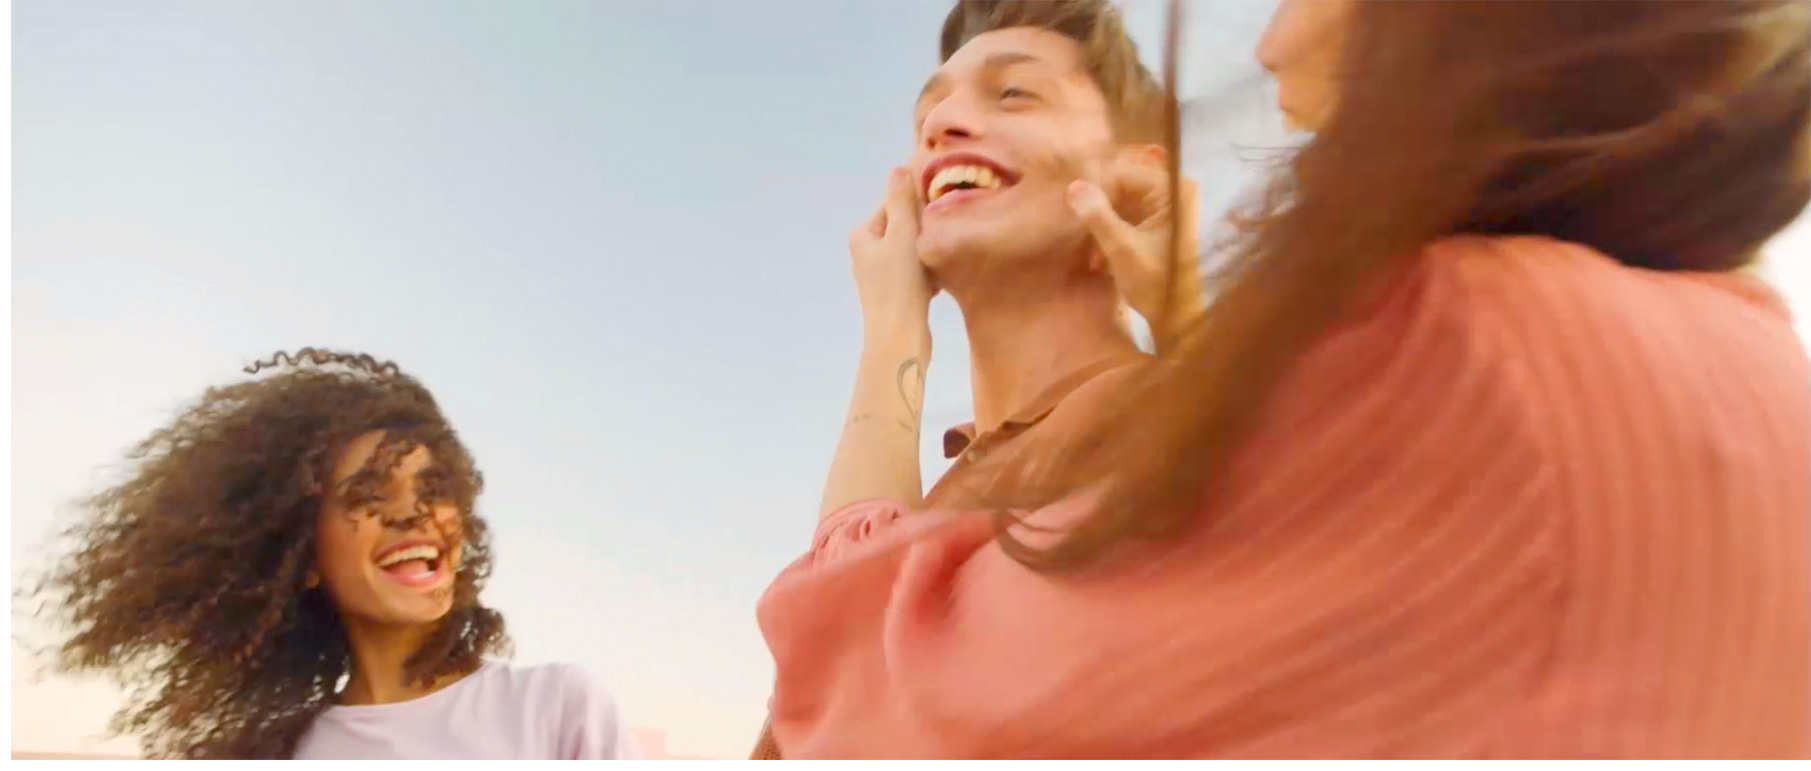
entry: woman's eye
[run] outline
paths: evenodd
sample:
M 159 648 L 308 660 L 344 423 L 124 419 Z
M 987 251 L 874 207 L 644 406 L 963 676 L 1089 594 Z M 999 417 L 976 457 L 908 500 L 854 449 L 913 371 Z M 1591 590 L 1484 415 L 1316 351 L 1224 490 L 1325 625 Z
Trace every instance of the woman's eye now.
M 1000 99 L 1005 100 L 1019 98 L 1036 98 L 1035 94 L 1025 89 L 1014 87 L 1006 87 L 1001 90 L 1000 95 Z

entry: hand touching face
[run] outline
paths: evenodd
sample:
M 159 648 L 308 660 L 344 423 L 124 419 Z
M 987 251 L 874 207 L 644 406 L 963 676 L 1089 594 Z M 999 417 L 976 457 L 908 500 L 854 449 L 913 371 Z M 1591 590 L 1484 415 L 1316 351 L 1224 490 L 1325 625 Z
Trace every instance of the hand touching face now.
M 1096 268 L 1109 271 L 1127 304 L 1146 320 L 1163 351 L 1167 343 L 1197 321 L 1204 309 L 1203 288 L 1198 267 L 1199 232 L 1197 184 L 1183 176 L 1179 190 L 1172 190 L 1162 153 L 1122 153 L 1119 159 L 1109 165 L 1100 183 L 1084 180 L 1072 183 L 1068 190 L 1070 203 L 1095 240 Z M 1172 249 L 1172 236 L 1180 238 Z

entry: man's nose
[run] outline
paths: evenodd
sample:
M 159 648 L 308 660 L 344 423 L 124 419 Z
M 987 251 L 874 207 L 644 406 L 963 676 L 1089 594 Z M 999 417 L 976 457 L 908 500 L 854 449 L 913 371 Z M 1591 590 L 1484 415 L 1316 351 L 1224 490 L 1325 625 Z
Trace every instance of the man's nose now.
M 985 133 L 985 118 L 981 109 L 970 99 L 953 95 L 941 101 L 927 113 L 921 131 L 922 140 L 929 149 L 938 149 L 955 142 L 981 138 Z

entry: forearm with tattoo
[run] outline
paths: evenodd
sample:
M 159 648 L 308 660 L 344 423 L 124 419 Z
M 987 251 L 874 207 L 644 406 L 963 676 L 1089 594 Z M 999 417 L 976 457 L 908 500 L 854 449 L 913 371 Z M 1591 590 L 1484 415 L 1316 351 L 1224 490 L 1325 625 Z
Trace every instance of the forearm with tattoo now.
M 848 415 L 830 469 L 820 509 L 820 518 L 857 501 L 875 498 L 894 500 L 915 507 L 922 504 L 922 483 L 918 461 L 924 382 L 929 356 L 929 333 L 898 335 L 870 342 L 862 353 Z

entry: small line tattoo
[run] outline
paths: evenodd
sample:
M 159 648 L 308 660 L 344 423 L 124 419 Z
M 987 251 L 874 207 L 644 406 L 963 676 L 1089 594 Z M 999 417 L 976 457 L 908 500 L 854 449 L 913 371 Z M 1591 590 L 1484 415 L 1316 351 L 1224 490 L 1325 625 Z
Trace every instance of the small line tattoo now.
M 901 363 L 896 373 L 896 386 L 911 419 L 899 419 L 900 425 L 907 430 L 915 433 L 920 431 L 924 380 L 925 373 L 921 360 L 917 357 L 912 357 Z

